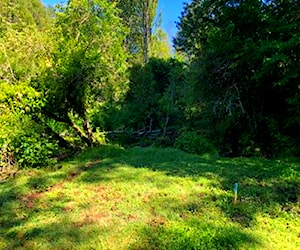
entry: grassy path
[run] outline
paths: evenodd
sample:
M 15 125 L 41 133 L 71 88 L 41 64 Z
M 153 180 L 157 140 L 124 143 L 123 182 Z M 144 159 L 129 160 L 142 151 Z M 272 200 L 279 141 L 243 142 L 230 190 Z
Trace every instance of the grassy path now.
M 0 184 L 0 249 L 273 249 L 300 249 L 300 166 L 299 159 L 280 160 L 248 159 L 239 158 L 235 159 L 193 156 L 174 149 L 135 148 L 126 150 L 111 146 L 91 149 L 57 166 L 51 170 L 25 170 L 16 177 Z M 238 204 L 233 204 L 233 184 L 239 182 Z

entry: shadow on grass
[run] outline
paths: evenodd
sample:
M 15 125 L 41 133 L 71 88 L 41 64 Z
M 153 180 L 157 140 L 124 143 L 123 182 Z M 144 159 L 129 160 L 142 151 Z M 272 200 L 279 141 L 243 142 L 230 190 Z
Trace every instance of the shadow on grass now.
M 64 196 L 51 198 L 43 201 L 43 197 L 51 188 L 50 184 L 57 185 L 57 181 L 68 180 L 62 179 L 58 173 L 56 180 L 47 180 L 46 176 L 32 176 L 25 182 L 21 184 L 15 183 L 15 180 L 10 180 L 10 183 L 3 183 L 0 186 L 5 187 L 0 192 L 0 249 L 74 249 L 79 245 L 85 245 L 85 242 L 90 242 L 96 235 L 92 227 L 95 221 L 90 221 L 86 218 L 81 218 L 71 217 L 67 210 L 69 201 Z
M 133 183 L 139 181 L 155 182 L 154 177 L 141 178 L 137 175 L 143 175 L 142 171 L 127 171 L 125 167 L 136 170 L 146 169 L 167 176 L 185 178 L 200 185 L 204 178 L 210 190 L 221 190 L 220 192 L 190 193 L 200 199 L 187 199 L 182 202 L 179 198 L 171 200 L 164 196 L 160 197 L 149 198 L 149 211 L 155 206 L 160 206 L 160 211 L 169 210 L 178 215 L 175 219 L 169 220 L 154 213 L 147 223 L 137 224 L 136 232 L 137 236 L 135 242 L 130 244 L 129 249 L 230 249 L 249 248 L 261 245 L 259 241 L 253 234 L 244 232 L 243 227 L 253 227 L 257 213 L 264 212 L 276 217 L 280 212 L 291 210 L 299 198 L 300 190 L 299 185 L 299 161 L 272 161 L 261 159 L 230 159 L 214 157 L 202 157 L 190 155 L 174 149 L 136 148 L 124 150 L 114 146 L 104 146 L 99 148 L 94 148 L 80 154 L 69 160 L 63 170 L 43 175 L 36 174 L 28 178 L 25 183 L 18 184 L 13 180 L 9 183 L 0 183 L 0 248 L 15 249 L 13 248 L 38 249 L 34 244 L 36 240 L 53 249 L 67 249 L 78 245 L 88 248 L 85 244 L 98 237 L 99 229 L 95 230 L 93 226 L 97 221 L 90 221 L 86 219 L 79 221 L 67 214 L 55 222 L 41 222 L 40 226 L 32 228 L 28 226 L 39 212 L 63 214 L 67 205 L 68 200 L 61 199 L 58 203 L 45 204 L 41 207 L 35 207 L 35 199 L 39 199 L 38 194 L 46 191 L 58 182 L 80 182 L 88 185 L 113 182 L 118 183 Z M 227 218 L 222 222 L 214 224 L 207 218 L 201 222 L 200 217 L 210 207 L 220 209 Z M 239 203 L 232 204 L 232 191 L 234 182 L 239 182 Z M 174 183 L 164 177 L 164 183 L 157 183 L 157 189 Z M 1 238 L 10 245 L 1 245 Z M 229 225 L 225 225 L 228 219 L 233 222 Z M 107 224 L 104 230 L 109 230 Z M 27 197 L 24 201 L 24 192 Z
M 118 147 L 112 146 L 104 146 L 96 148 L 92 148 L 73 157 L 66 162 L 59 163 L 58 165 L 50 169 L 41 170 L 37 169 L 21 171 L 16 178 L 12 178 L 0 183 L 0 249 L 39 249 L 47 246 L 51 249 L 74 249 L 78 244 L 83 245 L 88 241 L 97 236 L 92 228 L 96 221 L 91 221 L 85 217 L 78 220 L 67 215 L 68 206 L 69 200 L 64 198 L 64 193 L 60 192 L 59 196 L 43 200 L 44 195 L 53 189 L 62 187 L 62 183 L 68 183 L 76 182 L 76 178 L 84 173 L 94 169 L 103 159 L 122 155 L 124 150 Z M 58 221 L 52 222 L 53 217 L 59 217 Z M 47 213 L 51 219 L 48 222 Z M 31 224 L 37 224 L 33 228 Z M 81 212 L 85 208 L 80 208 Z M 63 214 L 63 219 L 60 218 Z
M 118 167 L 123 165 L 140 169 L 146 168 L 155 172 L 161 172 L 166 175 L 178 177 L 189 178 L 196 182 L 204 178 L 210 181 L 207 185 L 218 188 L 228 193 L 226 195 L 212 194 L 210 196 L 211 201 L 225 213 L 232 221 L 237 223 L 244 227 L 249 227 L 255 224 L 255 218 L 258 212 L 267 213 L 274 217 L 279 216 L 282 212 L 291 210 L 296 207 L 300 199 L 300 163 L 299 159 L 282 160 L 269 160 L 261 158 L 237 158 L 203 157 L 187 154 L 176 149 L 137 148 L 133 148 L 126 151 L 122 151 L 122 156 L 116 154 L 95 168 L 88 171 L 81 181 L 86 182 L 110 181 L 112 180 L 125 182 L 134 180 L 138 176 L 133 176 L 129 174 L 125 174 L 121 176 L 108 177 L 107 173 Z M 233 187 L 235 182 L 239 182 L 238 203 L 233 205 Z
M 168 227 L 161 225 L 146 226 L 139 231 L 140 238 L 138 242 L 133 243 L 128 249 L 183 249 L 189 250 L 192 249 L 239 249 L 242 247 L 253 247 L 259 243 L 255 237 L 243 232 L 239 228 L 229 226 L 219 227 L 210 224 L 192 223 L 186 223 L 186 225 L 182 227 L 175 227 L 177 226 Z
M 99 228 L 96 230 L 90 222 L 84 223 L 86 222 L 77 222 L 72 218 L 66 215 L 64 219 L 57 222 L 47 223 L 40 224 L 40 225 L 33 228 L 29 228 L 21 229 L 15 228 L 8 233 L 4 235 L 6 239 L 9 244 L 5 249 L 75 249 L 79 248 L 88 249 L 97 249 L 88 244 L 99 236 Z M 107 227 L 104 229 L 107 230 Z

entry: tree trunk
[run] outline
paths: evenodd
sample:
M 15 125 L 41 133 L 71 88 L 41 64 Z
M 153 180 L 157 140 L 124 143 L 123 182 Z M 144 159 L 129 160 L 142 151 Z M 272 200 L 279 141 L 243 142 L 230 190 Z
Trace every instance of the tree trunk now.
M 73 121 L 72 122 L 70 118 L 69 120 L 69 125 L 73 128 L 76 133 L 81 139 L 84 142 L 89 146 L 92 146 L 93 143 L 80 127 L 76 125 Z
M 57 142 L 58 140 L 58 145 L 64 148 L 73 150 L 77 150 L 77 147 L 73 145 L 69 142 L 67 141 L 61 136 L 50 127 L 48 125 L 44 125 L 46 126 L 46 133 L 53 136 L 53 137 Z
M 147 0 L 143 2 L 143 61 L 145 65 L 148 61 L 149 44 L 150 38 L 150 33 L 149 14 L 150 16 L 149 9 L 149 0 Z
M 83 127 L 89 140 L 92 144 L 93 145 L 95 144 L 95 140 L 93 135 L 92 130 L 90 126 L 89 120 L 86 117 L 84 120 Z
M 165 120 L 165 123 L 163 133 L 163 137 L 165 137 L 167 132 L 167 128 L 169 121 L 169 116 L 167 116 Z
M 55 131 L 44 121 L 36 116 L 32 117 L 34 121 L 38 123 L 38 124 L 42 124 L 45 128 L 45 133 L 52 136 L 57 142 L 58 140 L 58 145 L 64 148 L 73 150 L 77 150 L 78 148 L 74 145 L 67 141 L 60 135 Z M 63 122 L 65 123 L 66 121 L 64 120 Z

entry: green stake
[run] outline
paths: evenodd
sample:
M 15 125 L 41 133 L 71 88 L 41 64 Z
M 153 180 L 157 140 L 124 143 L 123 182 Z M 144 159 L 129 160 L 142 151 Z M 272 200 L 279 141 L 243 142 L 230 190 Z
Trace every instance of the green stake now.
M 235 183 L 234 186 L 234 204 L 238 203 L 237 202 L 237 198 L 238 188 L 238 183 Z

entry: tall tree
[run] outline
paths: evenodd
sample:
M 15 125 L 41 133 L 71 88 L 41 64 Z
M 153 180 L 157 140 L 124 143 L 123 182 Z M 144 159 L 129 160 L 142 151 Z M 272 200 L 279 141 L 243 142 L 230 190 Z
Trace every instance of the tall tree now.
M 117 101 L 126 89 L 126 79 L 125 75 L 126 67 L 126 60 L 127 56 L 123 47 L 123 41 L 126 34 L 121 23 L 115 4 L 105 0 L 71 0 L 66 6 L 62 6 L 60 11 L 57 14 L 56 24 L 53 31 L 54 38 L 57 42 L 53 54 L 53 60 L 50 66 L 45 80 L 46 84 L 45 89 L 46 104 L 43 110 L 44 115 L 65 123 L 72 127 L 83 140 L 90 145 L 94 142 L 93 134 L 90 125 L 91 118 L 106 101 Z M 82 128 L 78 125 L 82 124 Z
M 158 4 L 158 0 L 118 0 L 117 5 L 122 11 L 121 16 L 126 25 L 129 29 L 129 33 L 126 39 L 126 42 L 128 50 L 133 56 L 133 61 L 138 62 L 146 63 L 149 58 L 149 51 L 151 42 L 152 30 L 155 20 Z
M 169 41 L 167 33 L 163 30 L 162 25 L 162 13 L 161 13 L 157 15 L 154 27 L 153 26 L 153 31 L 151 35 L 151 41 L 149 51 L 149 56 L 152 57 L 159 58 L 163 58 L 165 59 L 170 58 L 171 54 L 171 49 L 172 51 L 171 45 Z
M 127 57 L 123 43 L 126 33 L 119 17 L 118 9 L 109 0 L 72 0 L 57 10 L 50 26 L 41 27 L 35 22 L 25 24 L 21 21 L 7 18 L 2 20 L 5 31 L 0 34 L 0 146 L 12 150 L 18 161 L 24 165 L 35 166 L 45 164 L 57 147 L 57 143 L 64 147 L 68 145 L 68 141 L 60 135 L 60 127 L 66 131 L 74 131 L 83 141 L 78 145 L 93 144 L 95 127 L 90 124 L 94 116 L 101 112 L 102 108 L 107 102 L 116 103 L 123 96 L 127 89 L 127 79 L 126 75 L 127 65 L 126 61 Z M 0 164 L 2 160 L 0 156 Z
M 299 70 L 299 48 L 300 44 L 299 35 L 299 15 L 300 5 L 298 1 L 289 0 L 267 1 L 250 0 L 246 1 L 228 1 L 222 0 L 210 1 L 194 0 L 186 7 L 178 27 L 179 32 L 175 42 L 177 50 L 186 52 L 192 63 L 192 76 L 191 81 L 193 88 L 195 110 L 202 110 L 201 117 L 207 115 L 209 122 L 209 127 L 213 128 L 216 139 L 221 141 L 220 145 L 226 145 L 223 151 L 231 152 L 235 154 L 257 152 L 268 155 L 280 148 L 292 147 L 299 142 L 299 137 L 295 137 L 295 131 L 299 129 L 299 119 L 295 112 L 299 104 Z

